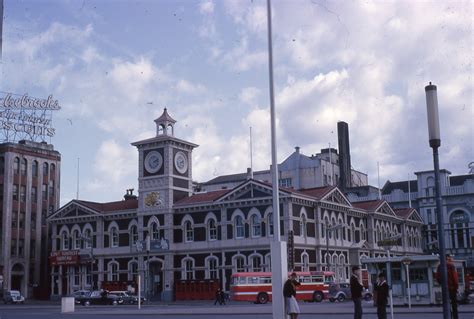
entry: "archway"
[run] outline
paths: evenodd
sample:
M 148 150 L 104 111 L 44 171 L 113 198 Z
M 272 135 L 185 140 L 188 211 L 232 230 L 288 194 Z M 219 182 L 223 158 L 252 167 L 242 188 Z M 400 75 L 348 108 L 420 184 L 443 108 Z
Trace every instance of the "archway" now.
M 27 293 L 25 291 L 21 291 L 24 283 L 24 280 L 25 272 L 23 264 L 17 263 L 13 265 L 11 272 L 11 290 L 18 290 L 23 294 Z
M 162 261 L 158 260 L 151 260 L 149 266 L 149 270 L 150 276 L 148 282 L 148 288 L 150 300 L 160 301 L 163 290 L 163 270 L 162 272 L 163 265 Z

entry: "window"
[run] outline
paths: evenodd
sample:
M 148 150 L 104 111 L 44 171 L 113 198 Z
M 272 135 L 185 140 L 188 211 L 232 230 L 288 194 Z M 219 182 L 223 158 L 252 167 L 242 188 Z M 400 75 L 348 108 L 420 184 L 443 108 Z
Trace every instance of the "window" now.
M 50 167 L 50 174 L 51 178 L 54 178 L 55 176 L 55 164 L 51 164 Z
M 21 162 L 20 172 L 22 176 L 23 175 L 26 176 L 27 174 L 27 161 L 26 159 L 22 159 Z
M 35 240 L 31 240 L 30 243 L 30 258 L 33 259 L 36 257 L 36 242 Z
M 92 272 L 93 270 L 91 265 L 87 265 L 86 268 L 86 285 L 88 286 L 92 286 Z
M 268 231 L 268 235 L 271 236 L 273 236 L 274 231 L 273 214 L 274 213 L 269 213 L 267 216 Z
M 20 257 L 24 256 L 24 239 L 19 239 L 18 242 L 18 254 Z
M 13 211 L 12 216 L 12 228 L 17 228 L 18 226 L 18 211 Z
M 109 272 L 108 276 L 109 281 L 118 281 L 119 277 L 118 270 L 118 265 L 116 262 L 113 262 L 109 263 Z
M 49 196 L 54 196 L 54 195 L 55 191 L 54 193 L 55 188 L 54 186 L 54 182 L 55 181 L 51 180 L 49 182 Z
M 13 185 L 12 196 L 13 200 L 16 200 L 17 202 L 18 198 L 18 185 L 16 184 Z
M 244 238 L 245 234 L 244 225 L 243 220 L 241 216 L 236 216 L 235 221 L 235 238 Z
M 110 228 L 111 247 L 118 247 L 119 245 L 119 235 L 117 227 L 114 226 Z
M 72 234 L 74 246 L 74 249 L 81 249 L 81 239 L 78 230 L 74 230 Z
M 16 256 L 17 254 L 16 245 L 17 247 L 16 243 L 16 239 L 12 239 L 11 242 L 11 256 Z
M 251 218 L 252 230 L 252 236 L 255 237 L 260 237 L 261 235 L 261 223 L 260 218 L 257 214 L 253 214 Z
M 42 184 L 42 200 L 46 201 L 48 196 L 47 191 L 47 186 L 46 184 Z
M 292 179 L 290 178 L 284 178 L 279 180 L 279 186 L 281 187 L 285 187 L 289 188 L 292 187 Z
M 26 202 L 26 187 L 25 185 L 21 185 L 20 188 L 20 202 Z
M 208 235 L 209 240 L 217 240 L 217 229 L 216 222 L 212 217 L 208 222 Z
M 32 186 L 31 191 L 31 198 L 32 202 L 36 202 L 37 200 L 37 188 L 36 186 Z
M 152 238 L 153 240 L 157 240 L 160 239 L 159 229 L 158 228 L 158 224 L 155 222 L 154 221 L 151 225 L 151 230 Z
M 0 157 L 0 174 L 3 175 L 4 175 L 5 169 L 5 161 L 4 157 Z
M 91 248 L 92 246 L 92 233 L 90 229 L 85 229 L 84 232 L 84 239 L 85 237 L 84 244 L 84 248 Z
M 138 240 L 138 229 L 136 225 L 134 225 L 130 227 L 130 239 L 131 241 L 130 246 L 136 245 L 135 244 Z
M 36 212 L 32 212 L 31 215 L 31 221 L 30 226 L 32 230 L 35 230 L 36 228 Z
M 185 231 L 185 241 L 188 242 L 192 242 L 194 239 L 194 233 L 193 228 L 191 222 L 192 221 L 186 221 L 184 225 Z
M 15 157 L 14 162 L 13 171 L 14 169 L 14 174 L 17 175 L 19 174 L 20 170 L 20 159 L 17 157 Z
M 64 230 L 61 234 L 62 248 L 62 250 L 68 250 L 69 248 L 69 239 L 68 235 Z
M 207 260 L 207 266 L 206 264 L 207 272 L 207 279 L 218 279 L 218 262 L 217 258 L 213 257 L 209 257 Z
M 238 256 L 234 258 L 234 270 L 237 272 L 245 272 L 245 257 L 243 256 Z
M 32 163 L 32 176 L 37 177 L 38 175 L 38 163 L 35 159 Z
M 300 236 L 305 237 L 307 236 L 306 223 L 307 225 L 306 219 L 306 215 L 301 215 L 300 226 Z
M 135 280 L 135 279 L 138 275 L 138 263 L 136 262 L 130 262 L 129 265 L 129 271 L 128 280 L 131 281 Z
M 309 271 L 309 258 L 308 254 L 304 253 L 302 255 L 302 266 L 301 270 L 304 271 Z
M 25 212 L 21 211 L 20 210 L 19 219 L 19 229 L 25 229 Z
M 43 175 L 46 176 L 47 176 L 49 171 L 48 167 L 48 163 L 44 162 L 46 163 L 43 163 Z
M 190 280 L 194 279 L 194 260 L 189 258 L 183 260 L 184 266 L 184 273 L 182 274 L 182 278 L 186 280 Z
M 251 265 L 253 273 L 254 272 L 260 272 L 261 270 L 261 260 L 260 256 L 252 256 L 250 260 L 251 260 Z
M 80 282 L 80 268 L 76 266 L 77 267 L 73 267 L 73 279 L 74 277 L 73 284 L 75 286 L 79 286 Z

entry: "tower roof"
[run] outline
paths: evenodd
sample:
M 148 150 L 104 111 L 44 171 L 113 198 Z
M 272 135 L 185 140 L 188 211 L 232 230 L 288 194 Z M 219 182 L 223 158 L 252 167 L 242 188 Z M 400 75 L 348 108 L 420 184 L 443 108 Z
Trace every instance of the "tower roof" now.
M 176 120 L 175 120 L 168 114 L 167 109 L 168 108 L 164 108 L 163 114 L 158 118 L 154 120 L 156 124 L 163 123 L 176 123 Z

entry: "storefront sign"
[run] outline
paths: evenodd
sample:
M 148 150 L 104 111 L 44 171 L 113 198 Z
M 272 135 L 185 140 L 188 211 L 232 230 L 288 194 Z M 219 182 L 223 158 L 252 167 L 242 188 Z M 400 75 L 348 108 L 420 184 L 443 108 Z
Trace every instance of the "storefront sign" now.
M 30 97 L 26 94 L 19 96 L 8 92 L 4 97 L 0 97 L 0 129 L 4 135 L 3 140 L 9 142 L 14 142 L 23 139 L 32 140 L 34 141 L 39 138 L 43 140 L 48 137 L 53 137 L 56 132 L 52 125 L 52 112 L 60 109 L 58 100 L 54 100 L 52 94 L 45 99 Z
M 50 260 L 50 264 L 51 266 L 64 265 L 74 265 L 79 264 L 80 260 L 79 255 L 79 250 L 71 250 L 69 251 L 55 251 L 51 252 L 49 259 Z

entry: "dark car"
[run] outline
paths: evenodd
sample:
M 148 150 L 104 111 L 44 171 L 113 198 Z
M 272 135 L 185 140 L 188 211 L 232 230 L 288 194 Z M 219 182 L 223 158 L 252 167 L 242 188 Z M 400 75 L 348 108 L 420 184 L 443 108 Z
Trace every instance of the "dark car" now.
M 329 290 L 329 301 L 333 302 L 337 301 L 341 302 L 347 299 L 351 299 L 352 297 L 351 298 L 350 284 L 348 283 L 342 283 L 336 284 L 334 283 L 330 285 Z M 372 295 L 366 288 L 362 293 L 362 298 L 367 301 L 368 301 L 372 299 Z
M 77 304 L 81 304 L 83 299 L 89 296 L 90 295 L 90 291 L 86 290 L 76 290 L 78 291 L 74 291 L 70 296 L 75 298 L 75 303 Z
M 87 296 L 83 297 L 79 297 L 79 303 L 85 306 L 94 305 L 114 305 L 123 304 L 123 299 L 118 296 L 109 293 L 108 291 L 103 290 L 101 291 L 93 291 Z
M 125 291 L 110 291 L 110 293 L 119 297 L 123 300 L 123 304 L 133 304 L 138 303 L 138 297 L 130 294 L 129 292 Z M 142 303 L 144 299 L 142 296 Z

